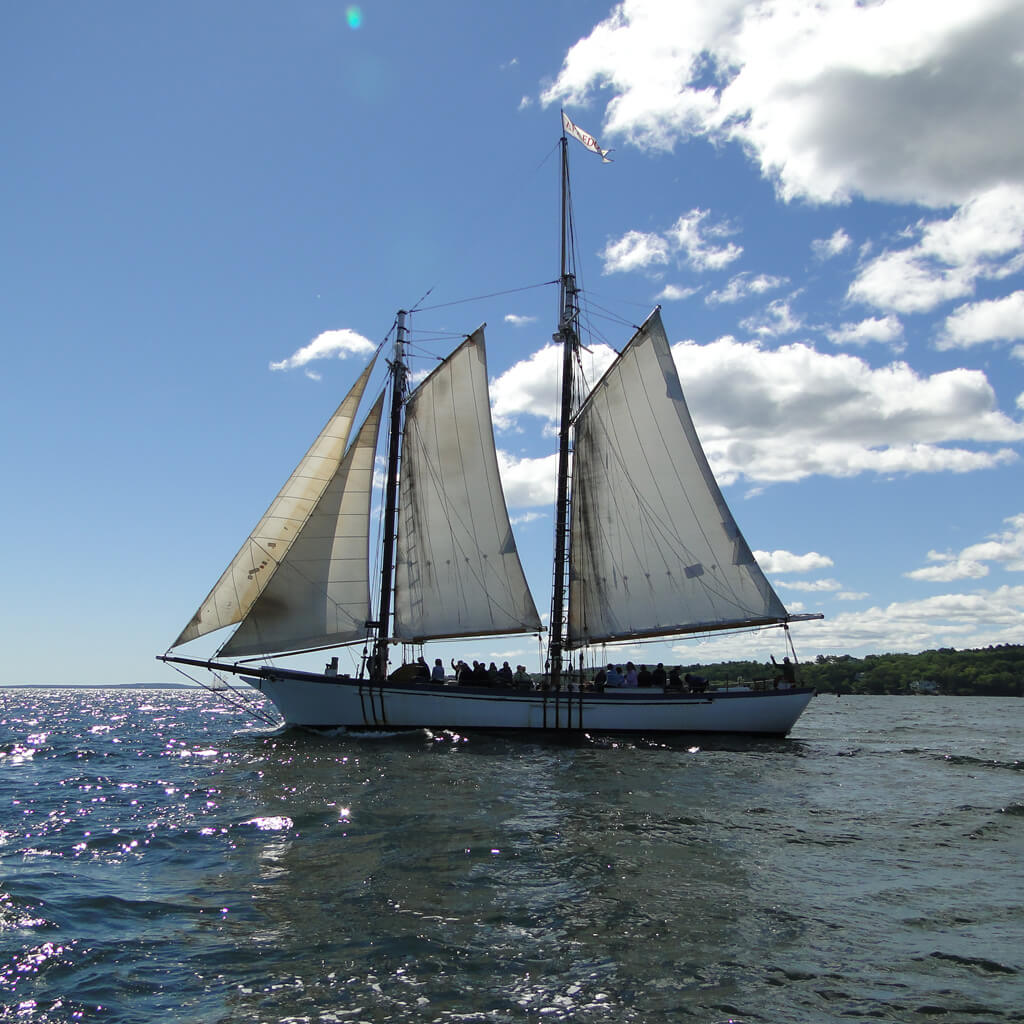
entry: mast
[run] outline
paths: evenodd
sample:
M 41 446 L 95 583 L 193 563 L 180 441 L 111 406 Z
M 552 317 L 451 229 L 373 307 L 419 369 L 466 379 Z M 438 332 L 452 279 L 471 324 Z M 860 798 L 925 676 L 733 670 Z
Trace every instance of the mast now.
M 407 370 L 404 357 L 405 325 L 406 311 L 400 310 L 397 315 L 397 326 L 393 360 L 390 365 L 392 385 L 387 477 L 385 489 L 385 515 L 383 539 L 381 585 L 376 639 L 370 667 L 370 677 L 383 682 L 387 678 L 393 571 L 394 566 L 398 495 L 398 475 L 403 403 Z
M 559 330 L 553 337 L 562 347 L 562 382 L 555 519 L 554 572 L 549 632 L 548 662 L 551 685 L 556 688 L 560 685 L 565 628 L 566 595 L 569 575 L 568 568 L 570 520 L 569 468 L 571 451 L 571 423 L 573 408 L 573 387 L 574 367 L 579 348 L 577 290 L 571 251 L 571 218 L 567 139 L 563 122 L 563 130 L 560 147 L 561 159 L 561 241 Z

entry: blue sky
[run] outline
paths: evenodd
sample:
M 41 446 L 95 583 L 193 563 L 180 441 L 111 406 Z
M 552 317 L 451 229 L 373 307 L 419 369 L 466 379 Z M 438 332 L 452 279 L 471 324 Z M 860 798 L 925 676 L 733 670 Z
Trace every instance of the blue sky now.
M 549 606 L 552 365 L 546 352 L 557 308 L 557 160 L 560 106 L 614 152 L 608 165 L 575 145 L 572 160 L 582 283 L 590 301 L 636 323 L 659 302 L 697 427 L 738 521 L 788 608 L 826 613 L 827 619 L 793 627 L 800 657 L 1023 642 L 1024 634 L 1024 492 L 1024 7 L 994 0 L 971 3 L 642 0 L 503 5 L 370 3 L 358 7 L 327 3 L 27 4 L 4 11 L 0 58 L 5 130 L 0 138 L 0 306 L 3 312 L 3 648 L 1 682 L 126 682 L 178 677 L 153 661 L 184 625 L 358 372 L 352 339 L 382 340 L 398 308 L 436 305 L 413 318 L 421 338 L 487 325 L 489 367 L 507 497 L 539 609 Z M 782 653 L 776 637 L 758 636 L 636 651 L 641 660 L 705 661 Z M 536 665 L 536 643 L 504 640 L 491 654 Z M 595 363 L 628 336 L 596 319 Z

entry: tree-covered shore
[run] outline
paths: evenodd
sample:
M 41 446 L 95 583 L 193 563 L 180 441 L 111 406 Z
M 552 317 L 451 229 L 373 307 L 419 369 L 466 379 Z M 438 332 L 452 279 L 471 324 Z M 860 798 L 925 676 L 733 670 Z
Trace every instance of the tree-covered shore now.
M 826 693 L 861 694 L 915 694 L 1024 696 L 1024 645 L 1001 645 L 982 649 L 962 650 L 946 648 L 913 654 L 880 654 L 858 658 L 847 655 L 820 655 L 813 661 L 801 662 L 797 669 L 798 683 Z M 779 673 L 773 664 L 751 661 L 735 661 L 704 665 L 686 665 L 683 670 L 706 677 L 713 685 L 774 679 Z

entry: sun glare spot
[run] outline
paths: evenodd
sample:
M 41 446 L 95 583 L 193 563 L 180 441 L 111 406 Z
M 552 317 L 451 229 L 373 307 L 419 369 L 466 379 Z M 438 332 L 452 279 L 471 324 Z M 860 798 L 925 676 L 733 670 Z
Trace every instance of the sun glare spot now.
M 359 28 L 362 23 L 362 12 L 360 7 L 353 5 L 346 8 L 346 20 L 349 28 L 354 30 Z

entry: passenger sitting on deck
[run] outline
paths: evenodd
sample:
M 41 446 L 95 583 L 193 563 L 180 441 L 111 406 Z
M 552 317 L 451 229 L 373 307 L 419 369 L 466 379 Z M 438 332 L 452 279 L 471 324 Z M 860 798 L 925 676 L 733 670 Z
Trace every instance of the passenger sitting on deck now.
M 690 691 L 696 693 L 700 693 L 706 691 L 708 687 L 708 679 L 688 673 L 684 675 L 684 679 Z
M 513 676 L 513 682 L 518 689 L 528 689 L 532 687 L 532 678 L 523 665 L 518 665 Z
M 665 687 L 666 690 L 681 691 L 683 688 L 683 682 L 680 675 L 680 671 L 678 667 L 674 667 L 669 671 Z
M 431 680 L 434 682 L 444 682 L 445 678 L 445 670 L 442 662 L 440 658 L 436 658 L 431 674 Z
M 470 680 L 470 668 L 466 662 L 460 659 L 457 663 L 453 658 L 451 662 L 457 685 L 467 684 Z
M 417 678 L 425 679 L 429 679 L 431 676 L 430 670 L 426 663 L 425 659 L 422 655 L 417 658 L 416 666 L 417 670 Z
M 502 667 L 497 672 L 498 680 L 501 684 L 506 685 L 510 684 L 513 680 L 514 674 L 508 662 L 509 661 L 504 661 Z
M 650 687 L 653 683 L 652 673 L 647 669 L 646 665 L 641 665 L 638 672 L 638 687 Z
M 599 668 L 593 679 L 593 689 L 600 691 L 604 690 L 607 680 L 607 674 L 603 668 Z
M 666 684 L 666 672 L 662 663 L 658 663 L 657 667 L 653 670 L 651 679 L 652 685 L 659 688 L 663 688 Z
M 627 666 L 624 681 L 624 685 L 628 687 L 638 687 L 638 673 L 635 666 L 632 662 L 627 662 Z
M 621 687 L 624 683 L 624 678 L 620 668 L 609 663 L 606 673 L 606 685 L 609 687 Z

